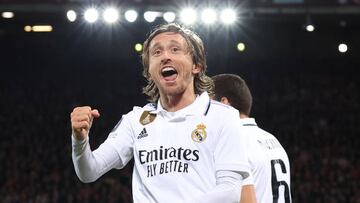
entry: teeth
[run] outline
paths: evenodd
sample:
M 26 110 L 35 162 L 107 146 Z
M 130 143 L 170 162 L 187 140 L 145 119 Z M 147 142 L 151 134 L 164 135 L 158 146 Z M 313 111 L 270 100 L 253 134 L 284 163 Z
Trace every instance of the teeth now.
M 166 66 L 168 67 L 164 67 L 161 71 L 161 74 L 163 77 L 167 77 L 173 75 L 173 74 L 177 74 L 177 72 L 175 68 L 170 66 Z
M 176 70 L 172 67 L 166 67 L 162 69 L 162 72 L 170 71 L 174 71 Z

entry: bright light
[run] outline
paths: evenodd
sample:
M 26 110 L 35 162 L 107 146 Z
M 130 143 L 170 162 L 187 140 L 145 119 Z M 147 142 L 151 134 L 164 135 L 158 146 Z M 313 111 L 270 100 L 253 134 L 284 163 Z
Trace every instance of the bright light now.
M 223 23 L 227 24 L 231 24 L 235 22 L 236 18 L 236 14 L 234 10 L 230 9 L 224 9 L 221 13 L 220 17 Z
M 186 24 L 192 24 L 196 21 L 197 17 L 196 11 L 194 9 L 190 8 L 187 8 L 183 10 L 182 11 L 180 15 L 180 18 L 183 23 Z
M 245 45 L 244 43 L 240 42 L 239 44 L 238 42 L 237 49 L 237 50 L 241 52 L 245 51 L 246 46 Z
M 314 25 L 310 24 L 306 26 L 306 30 L 309 32 L 313 32 L 315 29 Z
M 342 43 L 340 44 L 339 44 L 338 48 L 339 52 L 343 53 L 347 52 L 348 48 L 348 46 L 346 44 Z
M 32 31 L 35 32 L 51 32 L 53 29 L 54 28 L 50 25 L 36 25 L 32 26 Z
M 74 22 L 76 20 L 77 16 L 76 12 L 72 10 L 67 11 L 67 15 L 66 13 L 68 19 L 70 22 Z
M 26 25 L 24 28 L 24 31 L 27 32 L 31 32 L 32 30 L 31 26 L 30 25 Z
M 53 27 L 50 25 L 35 25 L 33 26 L 27 25 L 24 27 L 24 31 L 27 32 L 49 32 L 53 31 Z
M 138 16 L 138 13 L 134 10 L 129 10 L 125 12 L 125 19 L 129 22 L 135 22 Z
M 146 11 L 144 14 L 144 19 L 148 22 L 154 22 L 156 18 L 157 17 L 159 16 L 159 12 L 151 11 Z
M 12 12 L 2 12 L 2 17 L 5 18 L 13 18 L 14 17 L 14 13 Z
M 169 23 L 173 22 L 175 20 L 176 16 L 174 12 L 165 12 L 163 15 L 164 20 Z
M 140 52 L 141 52 L 143 48 L 142 44 L 138 43 L 136 45 L 135 43 L 134 49 L 135 47 L 135 51 Z
M 109 23 L 113 23 L 117 21 L 119 18 L 119 14 L 118 10 L 117 10 L 114 8 L 108 8 L 104 11 L 103 15 L 103 19 L 104 17 L 105 22 Z
M 97 10 L 93 8 L 89 8 L 91 9 L 87 9 L 85 12 L 84 16 L 85 20 L 89 22 L 89 23 L 93 23 L 97 21 L 99 15 Z
M 209 8 L 205 9 L 202 13 L 201 18 L 204 23 L 209 24 L 213 23 L 217 20 L 217 16 L 215 10 L 211 8 Z

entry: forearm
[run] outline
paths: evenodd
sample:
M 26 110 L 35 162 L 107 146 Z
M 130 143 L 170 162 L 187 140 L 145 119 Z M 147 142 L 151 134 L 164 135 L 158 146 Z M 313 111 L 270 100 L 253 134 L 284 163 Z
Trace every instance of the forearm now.
M 95 181 L 99 176 L 97 170 L 98 172 L 96 161 L 91 151 L 89 141 L 87 137 L 86 139 L 81 141 L 77 140 L 72 136 L 72 158 L 76 174 L 81 181 L 86 183 Z
M 218 171 L 216 177 L 217 175 L 217 181 L 216 186 L 205 194 L 197 198 L 195 201 L 197 203 L 238 203 L 240 199 L 241 187 L 241 180 L 242 178 L 240 174 L 236 172 L 230 171 Z
M 86 183 L 95 181 L 97 179 L 105 173 L 115 166 L 117 158 L 116 155 L 117 153 L 113 151 L 111 147 L 106 147 L 102 146 L 93 152 L 91 151 L 89 142 L 88 137 L 82 141 L 76 140 L 72 135 L 72 158 L 75 170 L 78 177 L 81 181 Z
M 243 185 L 241 190 L 241 194 L 240 203 L 255 203 L 257 202 L 256 197 L 254 185 Z

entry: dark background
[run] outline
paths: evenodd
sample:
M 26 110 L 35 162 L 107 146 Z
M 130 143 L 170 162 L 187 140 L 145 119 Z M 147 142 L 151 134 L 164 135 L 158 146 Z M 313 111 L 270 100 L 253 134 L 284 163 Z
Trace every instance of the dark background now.
M 101 22 L 90 25 L 80 18 L 74 23 L 68 22 L 65 17 L 66 7 L 82 8 L 91 1 L 10 1 L 0 0 L 0 11 L 16 10 L 14 19 L 0 19 L 0 175 L 0 202 L 8 203 L 25 202 L 131 202 L 131 164 L 123 170 L 113 170 L 94 183 L 84 184 L 77 179 L 71 160 L 70 127 L 69 114 L 76 105 L 88 105 L 100 110 L 101 117 L 94 122 L 91 134 L 91 144 L 94 149 L 106 139 L 107 135 L 123 115 L 130 111 L 134 105 L 143 106 L 147 101 L 140 88 L 146 83 L 141 74 L 142 68 L 139 55 L 133 50 L 134 43 L 143 42 L 152 26 L 163 22 L 146 23 L 140 19 L 132 24 L 123 21 L 110 27 Z M 358 1 L 308 1 L 298 4 L 277 4 L 273 1 L 260 0 L 251 2 L 235 1 L 231 5 L 243 6 L 248 9 L 240 18 L 240 23 L 230 27 L 219 25 L 208 27 L 198 24 L 192 27 L 205 41 L 208 63 L 208 76 L 220 73 L 233 73 L 241 75 L 247 82 L 253 94 L 254 101 L 252 114 L 262 128 L 274 134 L 280 141 L 288 153 L 291 166 L 293 202 L 360 202 L 359 187 L 360 178 L 359 151 L 360 118 L 359 83 L 358 70 L 360 66 L 360 12 Z M 180 5 L 166 1 L 138 1 L 115 2 L 120 5 L 134 5 L 143 8 L 154 5 L 158 8 Z M 27 33 L 22 30 L 26 24 L 52 23 L 55 32 L 47 33 Z M 309 16 L 316 26 L 315 32 L 306 32 L 303 27 Z M 343 42 L 349 45 L 348 53 L 339 53 L 336 46 Z M 236 52 L 236 44 L 241 41 L 247 45 L 244 53 Z M 259 12 L 259 8 L 274 12 L 269 14 Z M 288 13 L 285 8 L 296 10 L 297 14 Z M 225 1 L 210 1 L 217 3 Z

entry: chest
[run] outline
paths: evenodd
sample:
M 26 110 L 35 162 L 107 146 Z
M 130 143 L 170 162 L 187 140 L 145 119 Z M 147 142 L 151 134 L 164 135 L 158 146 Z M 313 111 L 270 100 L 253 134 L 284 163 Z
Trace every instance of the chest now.
M 164 118 L 160 117 L 156 118 L 152 123 L 145 125 L 138 124 L 134 129 L 135 141 L 135 146 L 140 149 L 144 149 L 159 148 L 162 146 L 162 148 L 178 148 L 180 147 L 184 149 L 198 149 L 205 150 L 210 152 L 215 144 L 218 132 L 217 128 L 212 125 L 209 119 L 208 120 L 205 116 L 201 117 L 187 117 L 182 119 L 174 120 L 168 120 Z
M 144 173 L 146 177 L 158 177 L 160 174 L 162 178 L 166 178 L 171 174 L 188 174 L 195 177 L 196 171 L 207 169 L 205 171 L 214 169 L 214 155 L 218 134 L 218 127 L 211 126 L 211 122 L 205 117 L 190 117 L 173 121 L 169 121 L 160 117 L 155 119 L 152 123 L 145 125 L 138 125 L 134 130 L 134 147 L 135 161 L 139 167 L 137 168 L 141 171 L 145 171 Z

